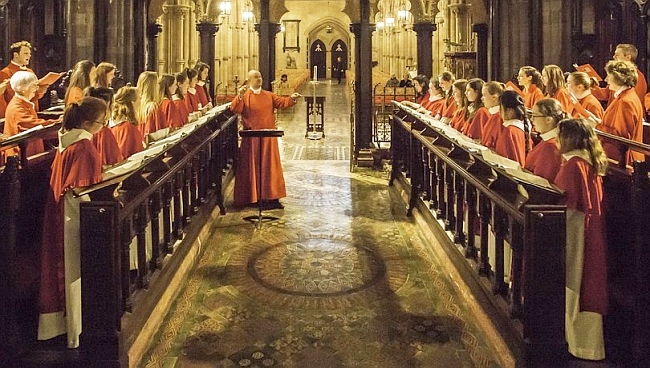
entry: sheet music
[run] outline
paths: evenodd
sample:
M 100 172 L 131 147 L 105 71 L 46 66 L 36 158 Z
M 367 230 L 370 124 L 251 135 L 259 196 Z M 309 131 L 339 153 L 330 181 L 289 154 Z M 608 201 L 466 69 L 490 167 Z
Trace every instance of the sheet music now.
M 501 168 L 522 171 L 520 164 L 516 161 L 503 157 L 497 154 L 490 150 L 485 150 L 481 152 L 483 157 L 489 163 Z
M 39 130 L 43 129 L 45 127 L 42 125 L 37 125 L 37 126 L 21 132 L 10 137 L 7 139 L 19 139 L 32 133 Z
M 524 182 L 535 184 L 539 186 L 546 187 L 551 187 L 551 183 L 546 179 L 520 169 L 518 170 L 514 170 L 506 167 L 505 172 L 513 177 L 519 179 Z

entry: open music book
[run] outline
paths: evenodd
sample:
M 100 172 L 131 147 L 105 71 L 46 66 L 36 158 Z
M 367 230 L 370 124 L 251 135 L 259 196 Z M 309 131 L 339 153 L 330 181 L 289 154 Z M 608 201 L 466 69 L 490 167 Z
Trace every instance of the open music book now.
M 505 85 L 507 90 L 515 91 L 518 94 L 523 97 L 524 93 L 520 88 L 520 87 L 511 81 L 508 81 Z
M 573 64 L 574 68 L 578 71 L 583 72 L 589 75 L 589 77 L 595 78 L 598 82 L 603 81 L 601 77 L 590 64 L 585 64 L 581 65 Z
M 41 86 L 48 86 L 52 84 L 58 80 L 61 76 L 64 73 L 48 72 L 48 74 L 38 80 L 38 85 Z
M 482 157 L 489 163 L 505 169 L 517 170 L 521 171 L 521 167 L 518 162 L 499 155 L 494 152 L 490 150 L 483 150 L 482 153 Z

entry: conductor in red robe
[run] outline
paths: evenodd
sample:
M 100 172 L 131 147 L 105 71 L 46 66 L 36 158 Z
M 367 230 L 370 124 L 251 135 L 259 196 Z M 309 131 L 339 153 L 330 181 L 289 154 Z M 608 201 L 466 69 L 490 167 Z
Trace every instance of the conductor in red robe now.
M 257 137 L 242 137 L 235 180 L 234 205 L 240 207 L 260 201 L 266 209 L 284 208 L 278 200 L 286 196 L 286 191 L 281 164 L 277 138 L 263 138 L 261 146 L 261 155 L 258 151 L 260 145 Z M 295 105 L 297 99 L 303 96 L 298 93 L 294 93 L 289 96 L 281 97 L 262 89 L 262 74 L 255 69 L 248 72 L 248 86 L 244 85 L 239 89 L 238 94 L 232 101 L 230 108 L 233 112 L 241 115 L 244 130 L 276 129 L 276 122 L 274 116 L 274 109 L 284 109 Z M 257 179 L 261 174 L 262 182 L 261 193 L 258 193 Z M 259 158 L 262 162 L 258 163 Z M 257 171 L 261 168 L 262 172 Z

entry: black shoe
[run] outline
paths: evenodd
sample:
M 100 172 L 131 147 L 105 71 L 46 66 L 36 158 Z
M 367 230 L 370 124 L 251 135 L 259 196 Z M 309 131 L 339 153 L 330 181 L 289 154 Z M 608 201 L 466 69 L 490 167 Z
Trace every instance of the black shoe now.
M 281 202 L 277 199 L 273 200 L 262 200 L 261 203 L 261 209 L 263 210 L 284 209 L 284 207 Z

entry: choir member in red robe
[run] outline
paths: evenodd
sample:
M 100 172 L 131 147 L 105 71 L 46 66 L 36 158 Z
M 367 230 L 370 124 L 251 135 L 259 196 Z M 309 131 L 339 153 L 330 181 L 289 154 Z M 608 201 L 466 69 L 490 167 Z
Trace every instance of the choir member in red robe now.
M 203 106 L 201 105 L 197 95 L 196 86 L 197 81 L 198 83 L 198 78 L 196 70 L 189 68 L 185 69 L 185 74 L 187 75 L 189 82 L 189 87 L 187 93 L 185 97 L 185 101 L 187 105 L 190 112 L 199 111 Z
M 92 135 L 98 132 L 103 126 L 107 107 L 103 100 L 92 97 L 84 97 L 77 103 L 71 104 L 64 113 L 62 127 L 59 133 L 59 143 L 52 166 L 52 172 L 46 205 L 41 254 L 41 280 L 39 294 L 39 309 L 38 340 L 47 340 L 63 334 L 67 334 L 67 348 L 78 348 L 81 331 L 81 283 L 80 250 L 79 207 L 82 201 L 88 200 L 87 196 L 75 197 L 72 190 L 96 184 L 102 180 L 101 157 L 91 142 Z
M 465 94 L 469 104 L 468 107 L 468 124 L 460 131 L 464 134 L 476 141 L 480 141 L 481 137 L 481 132 L 484 130 L 490 115 L 487 108 L 483 105 L 482 93 L 483 87 L 485 83 L 482 79 L 474 78 L 469 80 L 466 86 Z
M 413 83 L 416 95 L 415 98 L 415 103 L 421 105 L 429 96 L 429 78 L 422 74 L 415 76 Z
M 503 119 L 503 127 L 500 133 L 497 137 L 495 147 L 495 152 L 500 155 L 515 161 L 519 162 L 522 167 L 525 165 L 525 159 L 527 151 L 530 129 L 526 116 L 526 112 L 523 98 L 514 91 L 504 91 L 500 98 L 501 115 Z
M 647 81 L 643 73 L 638 68 L 636 61 L 638 54 L 638 50 L 634 44 L 619 44 L 615 49 L 612 60 L 619 61 L 629 61 L 636 67 L 637 81 L 634 89 L 640 100 L 643 102 L 647 91 Z M 594 83 L 592 86 L 592 93 L 598 100 L 607 102 L 607 107 L 614 99 L 614 92 L 608 87 L 602 88 L 597 85 L 594 79 Z
M 270 201 L 272 208 L 283 208 L 278 199 L 286 196 L 286 191 L 281 164 L 277 138 L 263 138 L 261 148 L 263 152 L 258 152 L 260 138 L 242 137 L 239 153 L 235 179 L 234 202 L 236 206 L 242 206 L 259 201 Z M 262 89 L 262 77 L 260 72 L 252 69 L 248 74 L 248 85 L 240 88 L 237 96 L 233 99 L 230 107 L 233 112 L 241 115 L 244 130 L 271 129 L 275 128 L 274 108 L 279 109 L 291 107 L 301 95 L 296 93 L 286 97 L 281 97 Z M 258 193 L 258 177 L 263 177 L 261 193 Z M 259 158 L 264 161 L 258 163 Z M 264 172 L 257 172 L 261 168 Z
M 605 353 L 602 316 L 608 311 L 607 254 L 602 204 L 603 192 L 601 176 L 606 172 L 607 158 L 592 127 L 582 119 L 571 119 L 561 121 L 558 126 L 558 138 L 559 148 L 565 160 L 554 181 L 556 185 L 565 191 L 564 202 L 567 206 L 566 237 L 566 304 L 565 318 L 566 336 L 570 354 L 582 359 L 595 360 L 605 359 Z
M 436 78 L 431 78 L 429 84 L 429 97 L 423 101 L 422 106 L 426 111 L 427 114 L 433 116 L 440 116 L 444 107 L 445 101 L 444 95 L 444 91 L 441 87 L 440 84 Z
M 467 84 L 467 80 L 463 79 L 457 79 L 453 84 L 452 92 L 455 103 L 455 110 L 451 118 L 449 121 L 449 125 L 453 128 L 460 132 L 467 122 L 468 104 L 467 98 L 465 94 L 465 89 Z
M 123 157 L 127 158 L 133 154 L 144 150 L 144 139 L 138 125 L 135 106 L 139 103 L 138 98 L 138 92 L 136 88 L 126 86 L 119 89 L 115 95 L 112 114 L 111 131 L 115 137 Z
M 210 67 L 205 63 L 198 61 L 194 68 L 197 71 L 198 79 L 196 86 L 197 95 L 202 106 L 204 107 L 212 105 L 212 98 L 211 94 L 209 90 L 209 80 L 208 82 L 209 69 Z
M 145 71 L 140 74 L 137 83 L 137 87 L 140 99 L 138 113 L 139 128 L 146 142 L 149 141 L 149 134 L 153 133 L 159 130 L 167 127 L 167 122 L 163 118 L 159 106 L 160 100 L 159 93 L 158 76 L 156 72 L 150 71 Z
M 100 98 L 107 104 L 106 122 L 102 128 L 98 133 L 93 135 L 92 142 L 102 158 L 102 167 L 113 165 L 120 162 L 124 159 L 116 139 L 108 126 L 111 120 L 110 119 L 114 97 L 112 88 L 100 87 L 89 87 L 83 92 L 88 96 Z
M 500 112 L 500 96 L 505 90 L 504 84 L 496 81 L 490 81 L 483 86 L 482 93 L 482 100 L 489 113 L 488 119 L 481 133 L 481 144 L 489 148 L 494 149 L 496 143 L 496 139 L 503 128 L 503 121 Z
M 183 122 L 177 108 L 172 99 L 178 88 L 175 76 L 170 74 L 162 74 L 159 79 L 159 94 L 161 97 L 160 108 L 160 115 L 165 122 L 165 126 L 175 129 L 179 128 L 183 126 Z
M 84 91 L 86 88 L 95 84 L 95 74 L 96 68 L 94 63 L 89 60 L 82 60 L 76 64 L 71 76 L 68 88 L 65 95 L 65 107 L 81 99 L 84 95 Z
M 189 115 L 192 111 L 189 110 L 188 105 L 185 100 L 189 86 L 189 80 L 184 73 L 178 73 L 176 76 L 176 83 L 178 87 L 176 93 L 172 97 L 172 99 L 180 116 L 181 121 L 183 125 L 188 122 Z
M 573 109 L 573 104 L 571 101 L 570 95 L 566 87 L 566 81 L 562 70 L 556 65 L 546 65 L 542 71 L 542 81 L 544 84 L 545 97 L 549 98 L 553 98 L 559 101 L 564 111 L 570 114 Z
M 16 72 L 21 70 L 30 72 L 35 75 L 34 71 L 27 67 L 31 59 L 31 51 L 32 47 L 30 43 L 26 41 L 21 41 L 13 43 L 10 47 L 9 52 L 11 56 L 11 60 L 9 64 L 0 71 L 0 81 L 9 80 Z M 39 112 L 38 101 L 45 93 L 48 86 L 44 85 L 39 87 L 31 101 L 34 105 L 34 110 Z M 6 107 L 14 96 L 14 91 L 10 85 L 5 90 L 3 95 L 4 99 L 4 104 Z M 5 117 L 5 110 L 0 108 L 0 118 Z
M 7 107 L 3 133 L 8 136 L 12 136 L 29 129 L 42 125 L 48 125 L 55 122 L 51 120 L 46 120 L 38 118 L 34 105 L 32 101 L 39 87 L 37 78 L 33 73 L 26 71 L 17 71 L 11 78 L 10 82 L 14 95 Z M 27 144 L 26 151 L 26 155 L 29 156 L 43 152 L 45 151 L 42 139 L 34 139 Z M 20 153 L 18 147 L 14 147 L 4 151 L 6 156 Z
M 638 142 L 643 142 L 643 126 L 644 112 L 643 107 L 634 89 L 637 82 L 636 66 L 628 61 L 619 61 L 611 60 L 606 65 L 605 69 L 607 73 L 606 79 L 609 88 L 613 91 L 614 98 L 606 108 L 602 121 L 596 118 L 588 119 L 598 130 Z M 644 161 L 644 156 L 638 152 L 628 151 L 626 157 L 621 157 L 620 152 L 617 145 L 604 141 L 602 145 L 608 157 L 617 161 L 625 160 L 628 165 L 634 160 Z
M 517 74 L 518 84 L 523 87 L 525 105 L 527 109 L 532 109 L 536 102 L 540 100 L 544 97 L 542 90 L 543 88 L 542 77 L 538 70 L 531 66 L 522 66 Z
M 583 72 L 572 72 L 567 79 L 567 88 L 571 94 L 572 102 L 574 106 L 571 116 L 578 118 L 589 118 L 593 116 L 601 120 L 604 114 L 604 110 L 600 102 L 595 98 L 591 92 L 591 82 L 589 76 Z
M 442 114 L 439 116 L 442 122 L 449 123 L 454 114 L 456 107 L 456 102 L 453 96 L 453 84 L 455 81 L 455 76 L 451 72 L 445 71 L 438 76 L 438 80 L 442 89 L 445 93 L 445 104 L 442 110 Z
M 562 120 L 567 118 L 567 114 L 563 112 L 560 103 L 554 99 L 542 99 L 537 102 L 532 109 L 531 117 L 531 121 L 536 132 L 540 133 L 542 140 L 527 154 L 524 167 L 534 174 L 553 182 L 559 170 L 562 163 L 562 158 L 556 144 L 557 130 L 557 124 Z
M 112 88 L 112 82 L 115 76 L 116 68 L 114 64 L 107 62 L 100 62 L 97 66 L 95 70 L 95 83 L 92 85 L 95 87 L 108 88 Z

